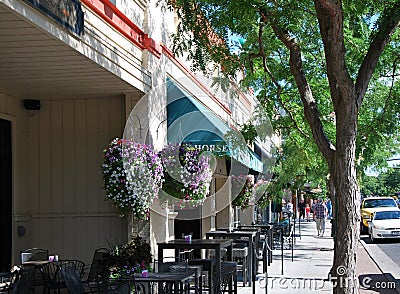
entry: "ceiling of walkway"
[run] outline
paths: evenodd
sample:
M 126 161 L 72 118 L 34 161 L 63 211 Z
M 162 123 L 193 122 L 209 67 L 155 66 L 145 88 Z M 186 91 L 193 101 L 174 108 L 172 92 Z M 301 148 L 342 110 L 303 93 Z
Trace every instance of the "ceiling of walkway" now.
M 60 99 L 111 97 L 127 92 L 134 92 L 134 88 L 129 84 L 65 44 L 55 39 L 26 20 L 17 15 L 7 7 L 0 3 L 0 92 L 4 92 L 17 98 Z

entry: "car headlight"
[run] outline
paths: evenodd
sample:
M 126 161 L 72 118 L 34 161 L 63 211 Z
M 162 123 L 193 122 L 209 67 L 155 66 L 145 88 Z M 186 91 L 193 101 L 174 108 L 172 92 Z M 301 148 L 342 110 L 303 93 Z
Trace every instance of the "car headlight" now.
M 374 225 L 373 227 L 376 229 L 384 230 L 386 228 L 384 226 Z

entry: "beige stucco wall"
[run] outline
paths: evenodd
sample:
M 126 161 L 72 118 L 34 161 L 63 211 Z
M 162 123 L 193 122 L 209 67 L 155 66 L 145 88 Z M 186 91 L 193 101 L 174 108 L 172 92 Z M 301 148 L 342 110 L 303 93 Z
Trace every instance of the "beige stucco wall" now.
M 63 258 L 76 258 L 90 263 L 94 249 L 100 247 L 108 247 L 116 242 L 127 242 L 127 220 L 119 216 L 118 212 L 105 200 L 101 177 L 102 151 L 113 138 L 121 136 L 125 119 L 124 98 L 120 97 L 86 100 L 42 100 L 40 111 L 28 111 L 23 108 L 22 101 L 0 93 L 0 117 L 13 121 L 13 154 L 14 158 L 13 217 L 13 263 L 18 263 L 20 250 L 33 247 L 46 248 Z M 25 236 L 17 236 L 17 226 L 25 226 Z

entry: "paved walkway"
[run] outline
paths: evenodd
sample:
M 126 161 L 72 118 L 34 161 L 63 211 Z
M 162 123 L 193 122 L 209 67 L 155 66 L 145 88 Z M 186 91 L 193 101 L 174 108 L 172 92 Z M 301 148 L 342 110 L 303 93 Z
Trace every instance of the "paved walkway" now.
M 255 293 L 259 294 L 264 293 L 276 294 L 283 293 L 293 294 L 298 293 L 304 294 L 311 293 L 332 293 L 332 283 L 327 280 L 333 261 L 333 239 L 330 235 L 331 224 L 327 220 L 325 233 L 323 237 L 317 237 L 316 226 L 314 222 L 302 222 L 300 225 L 300 235 L 298 225 L 296 225 L 296 240 L 293 252 L 293 262 L 292 259 L 292 250 L 288 249 L 284 250 L 284 258 L 282 263 L 280 250 L 273 250 L 273 262 L 268 268 L 268 286 L 266 289 L 266 280 L 264 275 L 258 275 L 256 285 Z M 382 289 L 380 286 L 388 285 L 388 280 L 364 248 L 359 242 L 357 260 L 357 273 L 359 277 L 360 288 L 359 293 L 364 294 L 384 293 L 385 294 L 397 294 L 398 292 L 394 289 Z M 245 294 L 252 293 L 252 287 L 243 287 L 239 282 L 238 294 Z

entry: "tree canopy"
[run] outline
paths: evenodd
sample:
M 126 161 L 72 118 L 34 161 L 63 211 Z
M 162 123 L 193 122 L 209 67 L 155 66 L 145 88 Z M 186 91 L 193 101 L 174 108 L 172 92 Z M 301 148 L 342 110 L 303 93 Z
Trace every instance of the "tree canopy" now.
M 290 53 L 283 45 L 277 34 L 277 27 L 282 28 L 295 39 L 302 52 L 301 59 L 304 73 L 310 86 L 320 117 L 324 133 L 331 142 L 335 142 L 336 136 L 335 124 L 336 118 L 330 95 L 324 49 L 313 1 L 203 1 L 170 1 L 182 20 L 174 37 L 173 48 L 175 53 L 189 52 L 195 70 L 207 71 L 210 62 L 218 62 L 223 68 L 225 74 L 235 76 L 239 71 L 245 73 L 241 85 L 245 88 L 251 87 L 256 90 L 258 99 L 268 112 L 273 124 L 290 146 L 296 145 L 304 149 L 307 139 L 313 141 L 310 128 L 305 119 L 302 101 L 289 65 Z M 399 87 L 398 73 L 400 38 L 396 30 L 378 61 L 364 98 L 364 105 L 359 112 L 356 156 L 359 178 L 368 166 L 385 167 L 387 158 L 398 152 L 400 112 Z M 384 17 L 398 9 L 398 1 L 343 1 L 343 27 L 344 35 L 345 65 L 352 80 L 356 81 L 358 72 L 373 40 L 388 21 Z M 213 38 L 208 37 L 212 28 Z M 298 174 L 301 170 L 292 172 Z
M 380 176 L 366 175 L 362 178 L 360 188 L 362 195 L 367 197 L 370 196 L 396 196 L 396 197 L 400 196 L 400 169 L 396 168 L 390 168 L 383 172 L 378 175 Z

